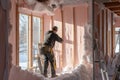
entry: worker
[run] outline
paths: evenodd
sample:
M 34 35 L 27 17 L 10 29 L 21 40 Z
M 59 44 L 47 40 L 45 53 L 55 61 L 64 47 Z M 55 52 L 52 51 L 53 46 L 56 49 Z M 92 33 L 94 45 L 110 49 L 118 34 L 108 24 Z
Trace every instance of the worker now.
M 49 63 L 50 61 L 51 67 L 51 77 L 56 77 L 57 76 L 56 73 L 55 69 L 56 67 L 55 57 L 54 54 L 53 49 L 55 45 L 55 43 L 56 41 L 62 43 L 63 41 L 63 39 L 61 38 L 56 34 L 58 30 L 58 28 L 59 27 L 56 26 L 52 27 L 52 30 L 49 30 L 45 35 L 45 41 L 44 39 L 43 47 L 41 49 L 41 54 L 43 54 L 45 58 L 44 63 L 44 70 L 43 74 L 45 77 L 49 77 L 47 75 L 47 71 Z

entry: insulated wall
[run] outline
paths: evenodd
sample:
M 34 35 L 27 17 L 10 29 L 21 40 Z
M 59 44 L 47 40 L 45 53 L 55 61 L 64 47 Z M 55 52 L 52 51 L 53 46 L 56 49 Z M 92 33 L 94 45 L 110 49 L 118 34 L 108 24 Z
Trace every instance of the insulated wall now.
M 65 6 L 61 9 L 59 9 L 55 11 L 55 15 L 51 17 L 50 17 L 46 15 L 44 15 L 44 34 L 47 30 L 51 29 L 51 27 L 55 25 L 56 26 L 58 26 L 58 35 L 63 38 L 64 42 L 62 44 L 58 43 L 57 42 L 55 48 L 55 52 L 57 63 L 57 69 L 58 67 L 61 71 L 64 68 L 68 68 L 69 66 L 69 69 L 73 69 L 76 66 L 83 62 L 83 56 L 85 56 L 85 27 L 87 28 L 87 25 L 89 28 L 88 19 L 88 13 L 89 15 L 88 8 L 88 4 L 86 3 L 82 4 L 80 4 L 76 6 Z

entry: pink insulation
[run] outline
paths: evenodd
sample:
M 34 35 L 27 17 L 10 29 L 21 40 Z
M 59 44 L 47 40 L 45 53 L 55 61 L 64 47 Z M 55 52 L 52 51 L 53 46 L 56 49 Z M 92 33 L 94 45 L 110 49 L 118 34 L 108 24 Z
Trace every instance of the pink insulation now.
M 9 80 L 44 80 L 44 77 L 41 75 L 38 76 L 37 74 L 33 74 L 33 73 L 26 70 L 21 70 L 21 68 L 20 67 L 12 66 L 11 70 L 10 71 Z

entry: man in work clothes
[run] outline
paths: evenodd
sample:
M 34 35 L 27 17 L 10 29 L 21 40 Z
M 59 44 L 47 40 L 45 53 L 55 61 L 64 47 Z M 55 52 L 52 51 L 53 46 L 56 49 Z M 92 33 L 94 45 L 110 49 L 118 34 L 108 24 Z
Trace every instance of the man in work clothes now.
M 58 29 L 57 26 L 55 26 L 51 29 L 53 30 L 48 31 L 45 36 L 45 38 L 42 49 L 40 50 L 42 50 L 41 53 L 42 54 L 43 54 L 45 58 L 44 63 L 44 73 L 43 74 L 46 78 L 47 76 L 47 71 L 49 63 L 50 61 L 51 67 L 51 71 L 52 77 L 56 77 L 56 73 L 55 69 L 56 65 L 55 58 L 54 54 L 53 49 L 54 46 L 56 41 L 62 43 L 63 41 L 63 39 L 59 37 L 56 33 Z

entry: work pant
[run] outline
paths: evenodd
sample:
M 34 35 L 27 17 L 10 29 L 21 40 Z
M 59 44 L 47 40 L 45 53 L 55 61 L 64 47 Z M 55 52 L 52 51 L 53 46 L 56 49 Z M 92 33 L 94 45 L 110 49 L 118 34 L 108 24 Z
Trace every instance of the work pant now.
M 52 76 L 55 76 L 56 75 L 55 68 L 55 63 L 56 65 L 54 54 L 48 53 L 46 54 L 45 54 L 44 67 L 44 75 L 46 76 L 47 75 L 47 71 L 49 63 L 50 61 L 51 68 L 51 72 Z
M 56 69 L 56 63 L 54 54 L 52 48 L 48 46 L 44 46 L 41 50 L 41 54 L 44 55 L 44 60 L 45 58 L 44 63 L 44 74 L 43 72 L 44 76 L 47 76 L 47 71 L 49 64 L 50 61 L 51 68 L 51 72 L 52 76 L 55 76 L 56 74 L 55 67 Z

